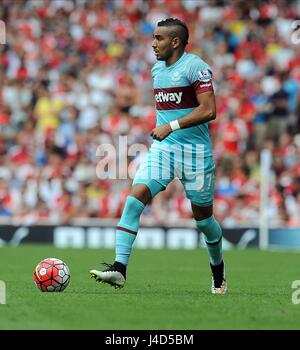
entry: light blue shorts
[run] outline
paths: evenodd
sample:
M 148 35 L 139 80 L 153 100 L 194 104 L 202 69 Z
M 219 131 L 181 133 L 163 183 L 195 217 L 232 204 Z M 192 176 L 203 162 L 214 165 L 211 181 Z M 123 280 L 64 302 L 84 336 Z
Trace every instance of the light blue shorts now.
M 194 204 L 200 206 L 208 206 L 213 203 L 214 195 L 214 174 L 215 166 L 213 157 L 204 157 L 204 145 L 197 145 L 197 148 L 192 151 L 186 149 L 182 146 L 178 145 L 161 145 L 153 144 L 149 150 L 145 159 L 142 163 L 137 172 L 134 179 L 133 184 L 144 184 L 148 186 L 153 196 L 157 193 L 154 187 L 156 182 L 166 188 L 171 181 L 175 178 L 179 179 L 183 185 L 188 199 Z

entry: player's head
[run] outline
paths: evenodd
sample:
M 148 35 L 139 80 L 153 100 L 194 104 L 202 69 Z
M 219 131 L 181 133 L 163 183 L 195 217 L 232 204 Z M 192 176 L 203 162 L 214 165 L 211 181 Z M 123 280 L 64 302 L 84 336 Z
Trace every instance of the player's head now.
M 169 59 L 175 51 L 183 51 L 188 43 L 189 33 L 188 29 L 185 23 L 178 19 L 168 18 L 157 23 L 157 27 L 153 34 L 153 39 L 152 46 L 155 53 L 157 59 L 165 61 Z

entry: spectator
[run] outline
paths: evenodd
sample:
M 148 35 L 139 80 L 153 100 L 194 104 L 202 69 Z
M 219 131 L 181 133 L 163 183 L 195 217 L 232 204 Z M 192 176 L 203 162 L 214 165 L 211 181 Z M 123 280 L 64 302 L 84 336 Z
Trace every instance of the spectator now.
M 285 133 L 287 129 L 289 113 L 288 112 L 288 94 L 283 88 L 282 81 L 278 91 L 273 94 L 270 99 L 272 109 L 269 116 L 268 125 L 268 132 L 269 136 L 273 141 L 277 142 L 281 134 Z

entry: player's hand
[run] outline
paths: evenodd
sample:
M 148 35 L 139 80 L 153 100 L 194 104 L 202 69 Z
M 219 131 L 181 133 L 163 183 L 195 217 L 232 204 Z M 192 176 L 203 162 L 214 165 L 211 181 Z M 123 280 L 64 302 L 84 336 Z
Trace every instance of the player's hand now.
M 153 129 L 152 128 L 151 135 L 155 140 L 161 141 L 167 137 L 172 131 L 170 124 L 169 123 L 157 127 Z

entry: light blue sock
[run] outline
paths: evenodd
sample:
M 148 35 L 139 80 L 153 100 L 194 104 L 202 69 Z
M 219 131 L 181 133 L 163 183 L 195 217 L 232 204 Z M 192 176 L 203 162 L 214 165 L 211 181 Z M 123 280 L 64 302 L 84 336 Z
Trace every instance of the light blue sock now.
M 115 260 L 127 266 L 130 255 L 131 254 L 132 246 L 136 237 L 139 227 L 140 214 L 144 211 L 145 206 L 141 201 L 134 197 L 129 195 L 126 200 L 122 215 L 117 227 L 116 228 L 116 240 L 115 251 L 116 255 Z
M 210 258 L 211 265 L 217 265 L 221 264 L 222 260 L 222 230 L 219 224 L 215 219 L 213 215 L 205 220 L 196 221 L 197 226 L 201 232 L 202 231 L 205 236 L 205 240 L 207 244 L 208 253 Z

